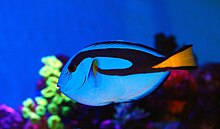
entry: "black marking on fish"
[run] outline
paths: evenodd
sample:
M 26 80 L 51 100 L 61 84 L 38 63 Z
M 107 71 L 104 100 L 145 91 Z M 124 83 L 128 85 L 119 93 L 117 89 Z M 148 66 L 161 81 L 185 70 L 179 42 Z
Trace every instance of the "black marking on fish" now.
M 132 66 L 128 68 L 122 69 L 111 69 L 107 70 L 99 69 L 98 67 L 98 72 L 109 75 L 117 75 L 121 76 L 135 74 L 139 73 L 143 73 L 154 72 L 153 68 L 151 67 L 161 62 L 166 58 L 162 57 L 158 57 L 140 50 L 128 49 L 112 48 L 108 48 L 106 49 L 97 49 L 93 50 L 83 51 L 77 54 L 72 60 L 68 67 L 68 69 L 73 67 L 76 66 L 76 67 L 86 58 L 104 57 L 108 57 L 119 58 L 127 60 L 131 62 L 132 64 Z
M 77 90 L 81 89 L 85 83 L 87 79 L 86 78 L 85 76 L 84 79 L 84 80 L 81 86 L 77 88 Z

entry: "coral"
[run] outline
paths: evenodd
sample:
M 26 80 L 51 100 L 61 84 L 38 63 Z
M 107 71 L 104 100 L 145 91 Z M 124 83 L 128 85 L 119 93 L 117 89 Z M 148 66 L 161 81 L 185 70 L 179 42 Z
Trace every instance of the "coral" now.
M 46 108 L 44 106 L 38 105 L 35 110 L 36 110 L 36 114 L 39 114 L 37 115 L 41 116 L 45 115 L 46 111 Z
M 151 121 L 147 124 L 148 128 L 156 129 L 160 129 L 173 127 L 175 129 L 179 128 L 183 122 L 187 121 L 190 118 L 194 104 L 196 100 L 197 88 L 197 84 L 195 79 L 189 71 L 177 70 L 173 70 L 170 75 L 166 82 L 162 85 L 160 89 L 153 93 L 151 96 L 147 97 L 147 102 L 148 103 L 143 106 L 148 107 L 148 109 L 151 114 L 149 118 Z
M 31 112 L 32 112 L 29 108 L 24 106 L 22 109 L 22 114 L 24 118 L 29 118 Z
M 61 110 L 61 114 L 64 116 L 66 116 L 70 113 L 70 109 L 71 110 L 69 106 L 63 106 Z
M 36 88 L 37 90 L 41 90 L 45 88 L 46 86 L 45 81 L 46 83 L 46 79 L 44 78 L 42 78 L 38 80 L 36 84 Z
M 29 117 L 32 123 L 35 124 L 36 124 L 40 121 L 41 117 L 37 114 L 33 112 L 30 112 L 29 115 Z
M 58 106 L 56 104 L 52 103 L 50 103 L 47 108 L 50 114 L 54 114 L 54 115 L 58 113 Z
M 220 112 L 219 108 L 220 104 L 219 97 L 220 99 L 220 80 L 219 82 L 220 74 L 220 64 L 208 64 L 195 71 L 190 71 L 176 70 L 172 71 L 168 79 L 160 88 L 150 95 L 139 100 L 128 103 L 112 104 L 107 106 L 95 107 L 86 106 L 75 102 L 60 92 L 57 86 L 58 78 L 63 65 L 67 62 L 68 58 L 59 54 L 58 56 L 48 56 L 42 58 L 43 67 L 40 69 L 39 73 L 42 78 L 37 81 L 36 87 L 39 92 L 38 96 L 24 100 L 21 108 L 18 112 L 11 108 L 5 105 L 0 105 L 0 128 L 7 129 L 17 128 L 32 129 L 59 129 L 90 128 L 94 129 L 98 128 L 105 129 L 146 129 L 162 129 L 167 128 L 178 129 L 182 128 L 186 129 L 193 128 L 220 128 L 219 124 L 220 122 Z M 163 41 L 163 45 L 158 44 L 158 47 L 166 47 L 165 43 L 171 42 L 172 48 L 172 52 L 177 46 L 173 37 L 166 39 L 164 35 L 158 35 L 158 43 Z M 167 52 L 167 55 L 172 54 Z
M 32 108 L 34 107 L 34 103 L 32 99 L 31 98 L 27 98 L 24 102 L 23 100 L 23 104 L 25 107 Z
M 116 113 L 114 116 L 117 121 L 121 124 L 125 124 L 128 121 L 135 121 L 146 117 L 150 114 L 149 113 L 145 113 L 144 110 L 137 107 L 134 108 L 132 104 L 133 103 L 122 103 L 120 104 L 116 106 L 115 105 Z
M 166 55 L 168 56 L 172 54 L 175 50 L 177 48 L 177 44 L 176 41 L 175 36 L 171 36 L 167 37 L 162 33 L 158 33 L 160 34 L 156 34 L 155 37 L 155 45 L 156 49 L 162 52 Z
M 56 94 L 53 98 L 51 102 L 52 103 L 59 105 L 63 102 L 63 98 L 60 96 L 62 95 Z
M 54 56 L 46 56 L 48 57 L 43 57 L 41 60 L 41 62 L 45 64 L 45 66 L 40 69 L 39 73 L 41 76 L 46 78 L 52 75 L 59 77 L 60 73 L 60 69 L 62 66 L 63 65 L 61 61 L 60 61 Z
M 35 100 L 37 104 L 42 106 L 46 106 L 48 103 L 47 99 L 46 99 L 42 97 L 35 97 Z
M 108 119 L 109 120 L 105 120 L 101 123 L 100 128 L 101 129 L 121 129 L 121 128 L 118 124 L 117 126 L 117 121 Z
M 49 117 L 47 123 L 48 123 L 48 127 L 51 129 L 62 129 L 63 128 L 63 124 L 61 122 L 61 118 L 60 117 L 56 115 L 53 115 Z
M 172 114 L 177 114 L 181 113 L 184 109 L 185 104 L 186 106 L 186 101 L 182 101 L 174 100 L 172 101 L 168 101 L 168 111 Z
M 0 105 L 0 128 L 3 129 L 10 129 L 15 128 L 13 129 L 18 128 L 16 129 L 21 128 L 22 128 L 24 123 L 24 121 L 20 113 L 17 112 L 13 109 L 12 108 L 5 105 Z
M 174 115 L 180 115 L 184 112 L 188 110 L 194 105 L 191 105 L 195 102 L 196 96 L 197 85 L 195 80 L 189 71 L 179 70 L 174 70 L 170 72 L 172 73 L 171 74 L 167 81 L 164 83 L 163 88 L 163 98 L 166 99 L 167 107 L 166 111 L 171 114 Z
M 41 91 L 42 96 L 46 98 L 50 98 L 56 95 L 57 91 L 57 89 L 51 87 L 47 87 L 42 90 Z
M 23 102 L 22 113 L 24 118 L 31 121 L 25 126 L 30 128 L 31 122 L 34 126 L 31 127 L 35 128 L 45 127 L 59 129 L 63 128 L 62 119 L 58 116 L 67 116 L 70 111 L 74 106 L 75 102 L 70 99 L 60 92 L 58 87 L 57 86 L 58 78 L 63 64 L 60 60 L 55 57 L 57 56 L 46 56 L 48 57 L 43 57 L 41 61 L 45 65 L 40 69 L 39 73 L 43 78 L 38 81 L 37 84 L 37 89 L 41 90 L 40 92 L 42 96 L 38 96 L 33 99 L 29 98 L 24 101 Z M 63 58 L 61 55 L 59 58 Z
M 122 103 L 115 106 L 115 108 L 116 112 L 114 116 L 114 119 L 108 119 L 102 122 L 100 126 L 101 129 L 108 129 L 110 128 L 115 129 L 126 128 L 130 126 L 131 129 L 133 124 L 135 125 L 135 122 L 137 125 L 139 121 L 140 120 L 150 115 L 149 113 L 145 113 L 144 109 L 138 108 L 139 107 L 134 107 L 132 103 Z M 140 124 L 139 124 L 140 126 L 144 126 Z M 132 122 L 132 126 L 131 124 Z M 135 128 L 134 126 L 133 128 Z
M 37 86 L 40 91 L 41 95 L 36 97 L 33 99 L 29 98 L 23 102 L 23 106 L 22 111 L 23 117 L 27 120 L 27 124 L 25 124 L 25 127 L 38 128 L 81 128 L 100 128 L 105 129 L 112 128 L 116 129 L 127 128 L 135 128 L 156 127 L 160 128 L 171 127 L 176 128 L 183 124 L 179 121 L 183 121 L 189 118 L 192 104 L 196 94 L 197 86 L 196 82 L 190 72 L 177 70 L 178 71 L 172 71 L 170 76 L 168 79 L 160 89 L 152 95 L 147 97 L 147 99 L 144 99 L 138 103 L 124 103 L 107 106 L 105 109 L 104 107 L 98 108 L 93 108 L 78 104 L 73 101 L 60 92 L 58 87 L 56 85 L 60 71 L 63 66 L 58 63 L 52 55 L 52 61 L 49 56 L 41 60 L 45 64 L 39 73 L 43 78 L 38 81 Z M 208 82 L 213 79 L 212 74 L 209 73 L 205 78 Z M 54 66 L 54 64 L 58 64 L 58 66 Z M 115 108 L 115 114 L 113 115 L 114 110 Z M 145 112 L 147 109 L 147 113 Z M 57 63 L 50 63 L 55 62 Z
M 194 108 L 193 113 L 190 120 L 187 124 L 194 126 L 190 128 L 196 127 L 205 128 L 220 128 L 219 121 L 220 123 L 220 100 L 219 102 L 220 94 L 220 68 L 220 64 L 218 63 L 210 63 L 212 64 L 207 64 L 202 67 L 194 72 L 193 74 L 198 84 L 197 100 L 196 100 Z

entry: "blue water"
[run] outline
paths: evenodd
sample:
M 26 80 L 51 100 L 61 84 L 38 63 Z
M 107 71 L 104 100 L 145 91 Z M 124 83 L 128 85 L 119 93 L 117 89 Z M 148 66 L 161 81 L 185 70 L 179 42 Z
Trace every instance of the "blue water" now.
M 146 45 L 153 47 L 154 35 L 157 33 L 162 32 L 169 36 L 171 34 L 175 35 L 180 46 L 189 43 L 194 43 L 194 50 L 199 60 L 199 64 L 203 64 L 209 62 L 219 62 L 220 34 L 220 29 L 219 25 L 220 21 L 220 2 L 212 0 L 193 1 L 187 0 L 183 1 L 163 0 L 158 1 L 150 0 L 126 0 L 122 1 L 116 0 L 87 0 L 83 1 L 69 0 L 22 0 L 18 1 L 8 0 L 0 0 L 0 56 L 1 54 L 0 67 L 1 92 L 0 102 L 16 108 L 21 105 L 22 101 L 28 97 L 33 97 L 38 94 L 35 88 L 36 81 L 40 78 L 38 72 L 42 65 L 40 61 L 41 57 L 49 55 L 60 54 L 71 56 L 88 44 L 99 41 L 108 40 L 122 40 L 140 42 Z

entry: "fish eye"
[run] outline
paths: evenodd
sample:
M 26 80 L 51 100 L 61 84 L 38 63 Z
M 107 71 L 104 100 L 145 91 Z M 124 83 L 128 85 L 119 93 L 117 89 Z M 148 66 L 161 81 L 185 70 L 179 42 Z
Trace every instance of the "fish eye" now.
M 69 65 L 68 70 L 70 72 L 75 72 L 76 70 L 76 65 Z

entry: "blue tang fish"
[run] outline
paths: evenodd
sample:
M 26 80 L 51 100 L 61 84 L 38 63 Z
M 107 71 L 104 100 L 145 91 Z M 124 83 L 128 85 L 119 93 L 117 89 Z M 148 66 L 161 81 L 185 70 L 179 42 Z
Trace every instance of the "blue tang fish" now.
M 192 52 L 192 45 L 185 46 L 176 52 L 171 56 L 167 57 L 152 48 L 145 46 L 141 44 L 119 41 L 110 41 L 108 42 L 102 42 L 93 44 L 84 48 L 71 58 L 69 60 L 63 68 L 61 74 L 59 78 L 58 85 L 60 87 L 60 91 L 72 99 L 82 104 L 93 106 L 101 106 L 106 105 L 112 103 L 125 102 L 139 99 L 153 92 L 162 83 L 166 80 L 170 73 L 170 70 L 175 69 L 184 69 L 195 68 L 196 66 Z

